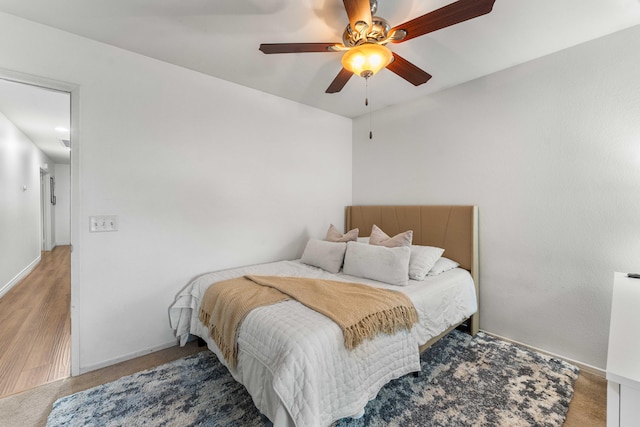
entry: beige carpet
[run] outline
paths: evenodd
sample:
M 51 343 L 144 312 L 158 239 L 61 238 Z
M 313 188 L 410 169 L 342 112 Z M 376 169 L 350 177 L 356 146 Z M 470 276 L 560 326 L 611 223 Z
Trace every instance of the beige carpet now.
M 45 426 L 47 418 L 51 410 L 52 405 L 58 398 L 75 392 L 69 378 L 44 385 L 24 392 L 0 399 L 0 426 L 36 427 Z

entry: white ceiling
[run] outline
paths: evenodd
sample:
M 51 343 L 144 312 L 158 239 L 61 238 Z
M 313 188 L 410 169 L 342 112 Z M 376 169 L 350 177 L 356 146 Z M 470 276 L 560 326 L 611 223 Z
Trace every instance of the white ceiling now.
M 135 52 L 348 117 L 356 117 L 369 112 L 364 104 L 365 80 L 354 76 L 340 93 L 326 95 L 325 90 L 341 68 L 341 53 L 311 53 L 266 55 L 258 50 L 259 43 L 303 42 L 339 42 L 348 20 L 341 0 L 122 0 L 97 1 L 75 0 L 0 0 L 0 11 L 15 15 Z M 374 110 L 404 102 L 636 25 L 640 24 L 640 0 L 496 0 L 492 13 L 389 47 L 401 56 L 433 75 L 432 80 L 417 88 L 385 69 L 369 80 L 369 99 Z M 393 27 L 448 4 L 453 0 L 379 0 L 377 15 L 387 19 Z
M 0 79 L 0 111 L 56 164 L 70 164 L 70 151 L 61 143 L 61 139 L 70 140 L 70 94 L 29 85 Z M 65 128 L 66 131 L 55 130 L 60 127 Z

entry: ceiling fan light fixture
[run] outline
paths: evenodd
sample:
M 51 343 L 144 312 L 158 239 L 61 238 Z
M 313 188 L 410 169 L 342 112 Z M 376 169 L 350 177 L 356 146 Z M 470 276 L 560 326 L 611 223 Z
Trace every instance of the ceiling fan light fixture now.
M 343 67 L 355 74 L 365 78 L 369 78 L 385 67 L 390 63 L 393 56 L 391 52 L 386 46 L 375 43 L 364 43 L 352 48 L 343 55 L 342 60 Z

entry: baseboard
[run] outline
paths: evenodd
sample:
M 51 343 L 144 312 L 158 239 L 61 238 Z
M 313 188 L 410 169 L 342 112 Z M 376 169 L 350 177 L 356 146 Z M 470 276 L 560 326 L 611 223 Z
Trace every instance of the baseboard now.
M 10 281 L 1 288 L 0 289 L 0 298 L 6 294 L 9 290 L 23 279 L 34 270 L 36 266 L 40 263 L 41 259 L 41 255 L 37 255 L 39 256 L 26 267 L 17 275 Z
M 581 371 L 589 373 L 597 376 L 602 378 L 606 378 L 606 371 L 600 368 L 587 364 L 556 354 L 550 352 L 543 349 L 537 348 L 502 336 L 483 330 L 482 332 L 488 335 L 501 340 L 516 344 L 523 347 L 527 348 L 533 351 L 553 357 L 559 359 L 563 360 L 579 367 Z
M 178 345 L 178 341 L 175 339 L 170 342 L 140 350 L 135 352 L 112 359 L 108 360 L 95 364 L 80 367 L 79 375 L 109 366 L 143 356 Z

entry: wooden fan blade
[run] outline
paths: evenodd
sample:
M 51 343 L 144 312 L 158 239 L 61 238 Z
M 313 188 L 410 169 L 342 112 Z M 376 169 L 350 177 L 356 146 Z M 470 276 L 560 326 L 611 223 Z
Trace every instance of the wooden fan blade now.
M 318 52 L 332 52 L 329 48 L 336 45 L 338 43 L 276 43 L 272 44 L 260 44 L 259 50 L 266 54 L 293 53 Z
M 492 10 L 495 0 L 460 0 L 395 27 L 390 31 L 403 30 L 408 34 L 401 40 L 392 40 L 393 42 L 398 43 L 465 21 L 488 13 Z
M 336 93 L 341 91 L 353 74 L 352 72 L 344 68 L 342 69 L 330 85 L 325 92 L 328 93 Z
M 356 28 L 356 23 L 359 21 L 365 22 L 369 28 L 372 24 L 371 6 L 369 0 L 343 0 L 344 5 L 346 12 L 348 16 L 351 27 L 355 32 Z
M 406 60 L 397 54 L 393 53 L 394 59 L 386 68 L 416 86 L 426 83 L 432 76 L 428 73 Z

